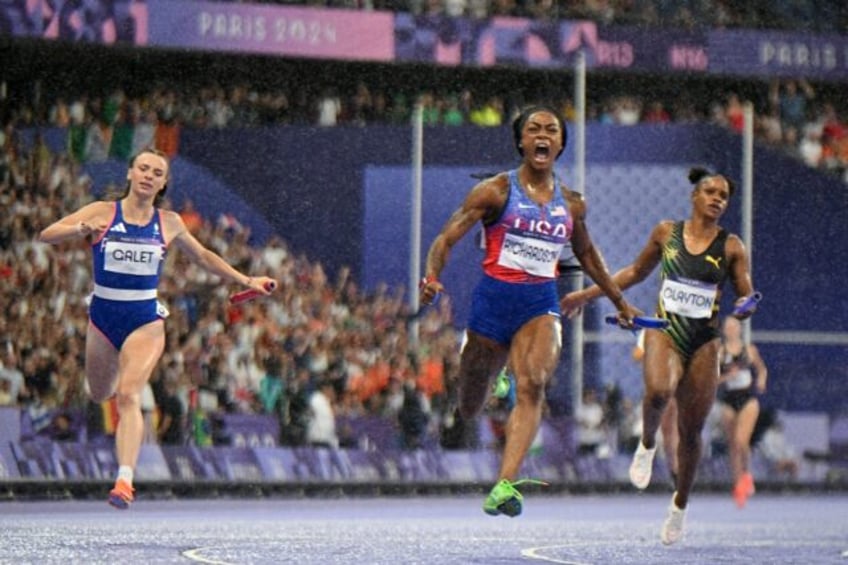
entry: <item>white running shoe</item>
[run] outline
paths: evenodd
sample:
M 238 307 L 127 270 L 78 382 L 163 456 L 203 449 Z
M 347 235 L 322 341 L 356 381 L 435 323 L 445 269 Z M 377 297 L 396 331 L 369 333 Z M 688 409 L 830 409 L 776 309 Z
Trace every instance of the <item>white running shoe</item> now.
M 679 509 L 674 502 L 677 494 L 675 491 L 668 509 L 668 514 L 661 530 L 661 542 L 667 546 L 675 543 L 682 539 L 685 519 L 686 509 Z
M 629 469 L 629 477 L 633 485 L 639 489 L 645 489 L 650 482 L 652 471 L 653 461 L 656 450 L 656 446 L 651 449 L 645 448 L 640 439 L 636 452 L 635 451 L 631 465 Z

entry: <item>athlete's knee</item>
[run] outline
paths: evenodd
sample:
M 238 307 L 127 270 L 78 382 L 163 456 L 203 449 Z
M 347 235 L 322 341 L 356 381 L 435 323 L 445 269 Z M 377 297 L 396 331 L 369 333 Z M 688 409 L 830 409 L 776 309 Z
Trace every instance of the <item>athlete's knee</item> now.
M 88 395 L 91 401 L 98 404 L 107 401 L 114 393 L 113 383 L 107 383 L 93 382 L 90 378 L 87 382 L 88 391 Z
M 647 396 L 647 400 L 651 408 L 658 410 L 663 410 L 668 404 L 672 397 L 671 391 L 667 390 L 656 390 L 648 392 Z
M 462 418 L 467 421 L 474 419 L 482 412 L 486 398 L 486 391 L 470 390 L 461 390 L 458 399 L 457 411 Z
M 125 391 L 120 389 L 115 393 L 116 403 L 120 412 L 128 409 L 140 408 L 140 393 L 135 391 Z
M 688 431 L 690 430 L 683 430 L 680 435 L 679 442 L 680 446 L 684 448 L 687 451 L 692 452 L 701 449 L 702 441 L 700 430 Z
M 112 395 L 112 391 L 106 388 L 101 389 L 92 387 L 90 387 L 89 392 L 89 399 L 94 403 L 99 404 L 104 402 L 108 400 Z
M 531 375 L 527 375 L 522 378 L 516 378 L 516 390 L 517 402 L 525 404 L 536 405 L 541 405 L 544 399 L 545 385 L 545 379 L 540 377 L 535 377 Z
M 457 407 L 457 411 L 462 419 L 465 421 L 470 421 L 476 418 L 481 412 L 482 404 L 476 402 L 460 401 Z

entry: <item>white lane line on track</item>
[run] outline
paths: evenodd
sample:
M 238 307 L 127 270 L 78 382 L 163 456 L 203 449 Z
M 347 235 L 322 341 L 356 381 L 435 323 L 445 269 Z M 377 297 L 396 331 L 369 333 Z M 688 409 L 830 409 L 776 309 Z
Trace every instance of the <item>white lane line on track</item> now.
M 591 565 L 593 564 L 581 561 L 567 560 L 552 557 L 543 553 L 550 550 L 564 548 L 575 548 L 575 545 L 570 544 L 558 544 L 556 545 L 535 547 L 521 550 L 521 554 L 523 557 L 560 565 Z M 581 543 L 576 545 L 586 545 Z
M 192 561 L 209 565 L 234 565 L 228 562 L 215 560 L 207 558 L 202 555 L 203 552 L 216 548 L 212 547 L 201 547 L 184 551 L 181 555 L 186 558 Z

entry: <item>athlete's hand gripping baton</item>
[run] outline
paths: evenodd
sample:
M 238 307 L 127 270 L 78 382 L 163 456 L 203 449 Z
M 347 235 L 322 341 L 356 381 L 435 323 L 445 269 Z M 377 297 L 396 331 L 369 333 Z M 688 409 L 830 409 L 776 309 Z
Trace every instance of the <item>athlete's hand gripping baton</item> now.
M 663 318 L 646 316 L 637 316 L 633 318 L 634 328 L 641 329 L 663 329 L 669 326 L 669 320 Z M 612 325 L 619 325 L 618 315 L 612 314 L 605 317 L 605 323 Z
M 732 314 L 735 316 L 739 316 L 747 314 L 754 310 L 762 299 L 762 292 L 754 292 L 747 297 L 742 303 L 734 307 Z
M 232 294 L 229 298 L 229 303 L 232 305 L 237 305 L 265 295 L 260 290 L 249 288 Z M 273 291 L 276 287 L 276 282 L 269 282 L 265 284 L 265 289 L 269 292 Z

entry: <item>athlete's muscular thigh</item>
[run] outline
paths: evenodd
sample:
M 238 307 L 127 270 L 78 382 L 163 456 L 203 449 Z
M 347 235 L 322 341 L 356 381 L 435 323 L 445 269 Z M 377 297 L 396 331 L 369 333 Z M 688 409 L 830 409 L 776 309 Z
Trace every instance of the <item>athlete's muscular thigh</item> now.
M 488 394 L 488 387 L 493 376 L 497 374 L 507 361 L 507 350 L 497 342 L 468 330 L 467 335 L 467 341 L 462 350 L 460 359 L 459 384 L 460 404 L 467 409 L 469 413 L 479 411 Z
M 118 352 L 106 337 L 89 322 L 86 338 L 85 373 L 91 399 L 98 403 L 107 399 L 114 393 L 118 375 Z
M 670 337 L 663 332 L 656 330 L 646 330 L 645 341 L 645 354 L 643 359 L 644 377 L 646 389 L 658 394 L 671 396 L 683 374 L 683 366 L 681 358 Z
M 699 348 L 693 355 L 684 377 L 678 387 L 676 395 L 681 411 L 685 414 L 685 418 L 700 428 L 710 411 L 715 400 L 719 374 L 719 352 L 720 344 L 718 339 L 714 339 Z
M 529 379 L 529 383 L 538 386 L 545 385 L 553 373 L 559 361 L 562 342 L 561 322 L 559 318 L 549 315 L 542 315 L 531 320 L 521 327 L 513 338 L 510 353 L 510 364 L 516 376 L 520 383 Z
M 165 342 L 164 321 L 156 320 L 138 328 L 131 333 L 123 344 L 119 356 L 119 372 L 118 393 L 123 394 L 139 393 L 147 382 L 164 350 Z

